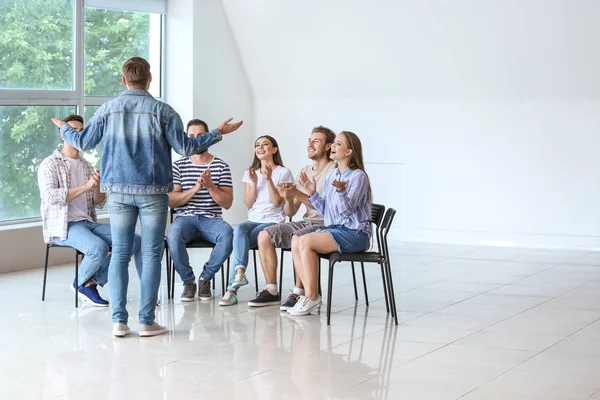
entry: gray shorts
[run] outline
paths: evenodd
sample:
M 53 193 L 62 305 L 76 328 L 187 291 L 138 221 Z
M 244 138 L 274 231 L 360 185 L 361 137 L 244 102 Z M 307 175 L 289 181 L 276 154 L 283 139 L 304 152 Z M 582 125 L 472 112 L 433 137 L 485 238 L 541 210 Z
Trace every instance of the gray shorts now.
M 290 249 L 292 237 L 295 233 L 298 237 L 313 232 L 324 227 L 323 223 L 319 222 L 308 221 L 294 221 L 272 225 L 264 229 L 269 235 L 273 244 L 277 248 L 281 248 Z

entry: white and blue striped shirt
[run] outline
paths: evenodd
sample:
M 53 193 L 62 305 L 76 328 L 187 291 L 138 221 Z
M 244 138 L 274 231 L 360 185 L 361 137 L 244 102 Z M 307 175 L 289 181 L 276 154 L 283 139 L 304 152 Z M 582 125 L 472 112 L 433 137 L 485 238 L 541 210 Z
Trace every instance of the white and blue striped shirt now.
M 317 191 L 308 199 L 313 207 L 324 219 L 325 226 L 340 225 L 350 229 L 365 231 L 371 237 L 371 208 L 372 204 L 369 187 L 370 187 L 368 176 L 365 172 L 359 169 L 346 169 L 342 174 L 337 167 L 328 174 L 321 197 Z M 348 181 L 345 190 L 339 193 L 332 184 L 333 180 L 344 181 Z
M 212 180 L 217 187 L 232 187 L 232 180 L 230 168 L 222 159 L 216 157 L 207 165 L 198 165 L 193 163 L 188 156 L 175 161 L 173 164 L 173 181 L 174 185 L 181 185 L 183 192 L 193 187 L 202 173 L 209 167 Z M 192 197 L 188 203 L 176 208 L 176 212 L 180 215 L 185 215 L 190 216 L 197 215 L 201 215 L 212 218 L 222 218 L 222 207 L 217 204 L 210 195 L 207 188 L 203 188 Z

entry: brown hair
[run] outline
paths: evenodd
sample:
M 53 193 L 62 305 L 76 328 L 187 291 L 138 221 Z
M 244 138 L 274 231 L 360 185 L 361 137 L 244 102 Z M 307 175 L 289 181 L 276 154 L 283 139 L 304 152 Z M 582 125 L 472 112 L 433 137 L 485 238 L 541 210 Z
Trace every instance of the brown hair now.
M 318 126 L 314 128 L 313 127 L 312 133 L 323 133 L 325 136 L 325 144 L 332 144 L 334 141 L 336 136 L 334 132 L 330 129 L 326 127 L 322 126 Z M 328 149 L 330 150 L 327 150 L 327 156 L 329 160 L 330 158 L 331 149 Z
M 147 85 L 150 78 L 150 64 L 144 58 L 140 57 L 132 57 L 124 63 L 122 69 L 122 73 L 125 78 L 127 85 L 133 87 L 146 89 L 146 85 Z
M 79 115 L 72 114 L 61 120 L 66 123 L 73 121 L 80 122 L 83 126 L 84 122 L 83 117 Z
M 369 196 L 372 200 L 372 193 L 370 184 L 370 180 L 365 170 L 364 165 L 362 150 L 362 146 L 361 142 L 359 138 L 355 133 L 348 131 L 343 131 L 339 134 L 344 136 L 347 142 L 348 148 L 352 150 L 352 152 L 348 161 L 348 167 L 351 169 L 359 169 L 363 171 L 367 177 L 369 181 Z
M 205 132 L 209 132 L 209 129 L 207 123 L 202 120 L 198 119 L 191 119 L 187 124 L 186 128 L 186 132 L 187 132 L 190 126 L 203 126 L 205 130 Z
M 280 166 L 284 166 L 278 144 L 276 140 L 272 136 L 268 135 L 263 135 L 256 139 L 255 143 L 264 138 L 270 141 L 274 148 L 277 148 L 277 152 L 273 154 L 273 160 L 274 164 Z M 253 169 L 259 169 L 261 166 L 261 161 L 257 156 L 255 151 L 253 161 L 251 167 Z

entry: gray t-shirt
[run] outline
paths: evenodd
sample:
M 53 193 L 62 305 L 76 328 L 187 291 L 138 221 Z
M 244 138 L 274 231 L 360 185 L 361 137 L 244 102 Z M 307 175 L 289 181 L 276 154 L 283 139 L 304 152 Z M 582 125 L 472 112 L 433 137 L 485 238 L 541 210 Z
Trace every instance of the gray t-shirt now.
M 85 194 L 82 194 L 68 203 L 68 222 L 85 220 L 94 221 L 88 214 L 88 209 L 87 198 Z M 79 159 L 74 159 L 65 157 L 69 165 L 70 172 L 71 188 L 80 186 L 85 184 L 86 182 L 83 165 Z

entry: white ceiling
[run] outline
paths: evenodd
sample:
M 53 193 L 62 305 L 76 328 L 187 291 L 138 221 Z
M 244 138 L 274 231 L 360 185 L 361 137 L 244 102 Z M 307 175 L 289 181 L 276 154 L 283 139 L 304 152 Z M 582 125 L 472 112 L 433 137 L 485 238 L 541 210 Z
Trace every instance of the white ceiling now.
M 597 44 L 600 32 L 600 0 L 307 0 L 299 1 L 277 0 L 221 0 L 257 100 L 280 98 L 305 99 L 309 98 L 330 99 L 348 98 L 422 100 L 594 100 L 600 97 L 600 58 Z

